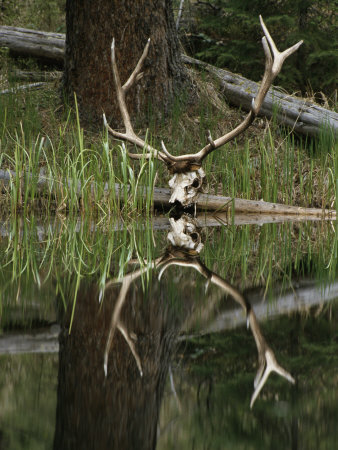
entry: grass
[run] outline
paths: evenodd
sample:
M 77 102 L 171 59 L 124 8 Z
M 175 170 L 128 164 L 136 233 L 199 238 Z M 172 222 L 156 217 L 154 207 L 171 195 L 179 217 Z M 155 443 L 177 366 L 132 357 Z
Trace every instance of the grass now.
M 108 137 L 106 130 L 94 132 L 82 128 L 77 107 L 61 104 L 59 86 L 57 81 L 38 91 L 16 92 L 0 96 L 0 168 L 14 172 L 8 185 L 0 187 L 0 215 L 11 221 L 13 231 L 8 239 L 0 265 L 10 277 L 2 280 L 2 295 L 12 289 L 18 289 L 12 293 L 16 299 L 25 284 L 33 280 L 39 285 L 51 278 L 57 280 L 57 289 L 66 304 L 70 292 L 75 306 L 77 291 L 82 280 L 88 277 L 96 277 L 102 293 L 107 279 L 112 276 L 122 277 L 134 256 L 140 264 L 147 264 L 156 254 L 150 225 L 140 232 L 136 225 L 144 214 L 149 222 L 153 211 L 151 190 L 157 178 L 157 185 L 167 186 L 168 173 L 158 161 L 130 161 L 124 146 Z M 258 119 L 249 131 L 207 157 L 204 164 L 207 175 L 206 191 L 227 196 L 322 208 L 338 207 L 336 199 L 338 191 L 338 154 L 333 137 L 325 128 L 318 139 L 297 138 L 272 121 Z M 210 233 L 209 245 L 205 248 L 203 257 L 208 266 L 243 289 L 255 285 L 265 284 L 267 293 L 277 279 L 287 286 L 295 273 L 311 274 L 314 270 L 312 253 L 318 254 L 318 265 L 326 276 L 334 278 L 337 272 L 337 229 L 333 231 L 330 224 L 310 226 L 298 226 L 224 227 Z M 173 154 L 192 153 L 206 144 L 205 131 L 209 129 L 214 139 L 235 127 L 242 119 L 242 112 L 230 109 L 219 96 L 219 87 L 205 75 L 192 72 L 197 88 L 197 102 L 192 106 L 184 96 L 175 100 L 171 115 L 166 121 L 157 121 L 150 111 L 148 131 L 142 130 L 151 144 L 159 148 L 161 138 Z M 29 60 L 12 60 L 6 51 L 0 49 L 0 89 L 15 86 L 9 75 L 13 66 L 36 68 L 36 63 Z M 52 228 L 39 244 L 34 227 L 34 217 L 44 217 L 44 221 L 53 220 L 50 214 L 56 214 L 61 220 L 59 229 Z M 52 2 L 49 9 L 43 10 L 32 26 L 47 29 L 38 21 L 51 16 L 50 8 L 58 9 L 63 2 Z M 13 13 L 8 24 L 26 26 L 27 22 Z M 107 230 L 113 229 L 118 219 L 124 224 L 123 232 L 107 234 Z M 39 184 L 39 175 L 49 181 L 42 190 Z M 115 183 L 122 185 L 121 196 L 116 195 Z M 91 234 L 93 223 L 101 232 Z M 56 29 L 56 24 L 51 20 L 50 29 Z M 79 217 L 81 230 L 77 229 Z
M 43 132 L 35 135 L 33 130 L 24 126 L 25 116 L 16 128 L 11 122 L 10 109 L 11 98 L 7 98 L 2 109 L 2 132 L 0 144 L 0 164 L 2 169 L 14 171 L 15 175 L 11 178 L 9 186 L 5 186 L 0 202 L 0 209 L 9 209 L 12 215 L 21 214 L 26 215 L 32 211 L 46 212 L 52 210 L 56 212 L 65 211 L 70 214 L 81 213 L 100 215 L 122 214 L 126 218 L 145 211 L 149 215 L 152 210 L 152 190 L 155 179 L 155 162 L 142 159 L 137 168 L 132 167 L 124 145 L 111 145 L 105 130 L 98 134 L 93 142 L 87 139 L 79 121 L 79 114 L 76 106 L 74 111 L 69 110 L 53 132 L 53 138 Z M 122 186 L 123 208 L 115 187 L 116 183 Z M 45 177 L 47 184 L 42 190 L 38 182 L 39 175 Z M 143 198 L 140 186 L 150 186 Z
M 103 300 L 107 281 L 121 278 L 136 265 L 150 268 L 151 261 L 164 254 L 166 246 L 166 231 L 159 231 L 154 234 L 150 220 L 125 222 L 112 217 L 108 220 L 94 219 L 90 216 L 78 217 L 51 216 L 38 219 L 34 215 L 24 219 L 1 221 L 2 236 L 0 243 L 0 301 L 2 323 L 6 322 L 6 311 L 19 304 L 23 312 L 31 306 L 25 299 L 38 299 L 47 316 L 53 311 L 56 291 L 64 308 L 70 307 L 75 313 L 77 294 L 82 283 L 96 284 L 98 288 L 98 302 Z M 260 226 L 223 226 L 206 230 L 205 245 L 201 258 L 207 267 L 237 287 L 244 293 L 246 289 L 263 286 L 267 297 L 273 300 L 272 293 L 277 283 L 281 292 L 292 287 L 294 282 L 304 278 L 317 280 L 326 285 L 337 278 L 338 230 L 331 227 L 330 223 L 319 223 L 273 224 Z M 174 279 L 180 279 L 180 284 L 191 283 L 196 284 L 196 302 L 199 303 L 205 280 L 195 275 L 193 270 L 171 268 L 172 292 L 177 296 L 178 287 Z M 144 288 L 153 275 L 149 268 L 144 274 L 142 281 Z
M 66 211 L 73 213 L 84 211 L 91 214 L 116 214 L 122 205 L 115 195 L 114 184 L 130 185 L 130 190 L 125 189 L 122 198 L 129 215 L 133 211 L 152 211 L 150 193 L 143 203 L 140 186 L 153 186 L 156 172 L 158 172 L 158 184 L 166 186 L 167 173 L 164 167 L 157 161 L 130 162 L 123 146 L 110 140 L 104 130 L 94 133 L 82 129 L 77 109 L 61 108 L 54 86 L 45 91 L 0 95 L 0 168 L 16 171 L 16 176 L 0 198 L 0 208 L 10 210 L 12 214 L 27 213 L 31 210 Z M 337 189 L 337 153 L 334 140 L 325 132 L 316 140 L 297 139 L 273 123 L 261 121 L 236 141 L 210 154 L 206 159 L 204 165 L 207 175 L 207 192 L 229 196 L 277 202 L 302 206 L 325 208 L 334 207 Z M 153 121 L 147 135 L 150 142 L 160 148 L 159 140 L 163 138 L 171 152 L 178 154 L 201 147 L 205 144 L 205 130 L 209 128 L 214 137 L 225 133 L 241 120 L 238 112 L 232 111 L 224 105 L 222 111 L 210 99 L 210 83 L 206 92 L 206 82 L 200 80 L 200 99 L 194 109 L 178 102 L 168 123 L 162 125 Z M 50 180 L 46 190 L 42 196 L 37 185 L 40 170 Z M 50 90 L 54 91 L 51 99 L 47 100 Z M 32 173 L 31 179 L 23 173 Z

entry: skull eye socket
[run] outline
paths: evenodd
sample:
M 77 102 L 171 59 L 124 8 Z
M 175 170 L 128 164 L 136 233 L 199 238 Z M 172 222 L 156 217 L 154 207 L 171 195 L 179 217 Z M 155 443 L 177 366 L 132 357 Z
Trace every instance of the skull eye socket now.
M 190 234 L 190 236 L 193 241 L 193 242 L 197 242 L 199 238 L 199 234 L 195 232 L 194 232 Z
M 200 186 L 200 182 L 198 178 L 195 178 L 192 183 L 191 186 L 195 188 L 198 188 Z

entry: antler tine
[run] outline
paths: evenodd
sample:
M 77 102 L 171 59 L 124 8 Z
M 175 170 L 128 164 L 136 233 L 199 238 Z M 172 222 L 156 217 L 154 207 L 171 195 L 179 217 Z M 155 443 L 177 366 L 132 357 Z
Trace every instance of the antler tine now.
M 264 74 L 259 91 L 255 99 L 253 104 L 252 109 L 255 115 L 257 115 L 261 107 L 265 97 L 273 81 L 279 73 L 286 58 L 296 51 L 300 46 L 304 42 L 301 40 L 296 44 L 291 47 L 280 53 L 277 48 L 263 20 L 262 16 L 259 16 L 260 22 L 265 36 L 262 39 L 262 43 L 266 59 L 265 71 Z M 271 55 L 270 48 L 273 55 L 273 59 Z
M 116 89 L 116 93 L 119 107 L 122 117 L 126 132 L 122 133 L 112 129 L 108 124 L 105 114 L 103 114 L 103 118 L 104 126 L 111 135 L 118 139 L 129 142 L 142 149 L 145 149 L 149 152 L 144 155 L 128 153 L 129 157 L 133 159 L 139 159 L 144 158 L 149 159 L 153 157 L 163 162 L 168 163 L 168 159 L 167 155 L 159 151 L 137 136 L 133 129 L 130 118 L 125 99 L 125 94 L 133 84 L 141 79 L 143 74 L 140 72 L 145 59 L 148 53 L 150 42 L 149 38 L 143 52 L 134 70 L 124 85 L 122 87 L 116 61 L 115 48 L 115 39 L 113 38 L 111 46 L 111 61 L 114 81 Z
M 133 355 L 135 360 L 141 377 L 143 376 L 143 373 L 141 361 L 139 356 L 135 348 L 135 346 L 130 336 L 128 331 L 124 325 L 120 322 L 117 326 L 118 330 L 120 331 L 122 335 L 125 339 Z
M 275 372 L 289 381 L 294 384 L 295 381 L 291 374 L 284 369 L 277 361 L 273 351 L 266 342 L 261 332 L 260 328 L 253 310 L 249 310 L 249 319 L 250 327 L 254 336 L 258 352 L 259 366 L 254 382 L 254 391 L 251 398 L 250 404 L 250 408 L 252 408 L 259 394 L 267 380 L 271 372 Z
M 123 91 L 126 93 L 133 84 L 138 81 L 143 77 L 143 73 L 139 71 L 141 71 L 143 64 L 148 54 L 148 52 L 150 44 L 150 38 L 149 38 L 141 56 L 134 70 L 128 79 L 122 87 Z

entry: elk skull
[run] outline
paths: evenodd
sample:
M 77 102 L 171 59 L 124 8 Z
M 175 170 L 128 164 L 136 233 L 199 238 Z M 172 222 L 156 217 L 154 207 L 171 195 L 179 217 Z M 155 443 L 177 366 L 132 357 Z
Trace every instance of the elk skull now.
M 186 214 L 184 214 L 177 220 L 173 219 L 175 218 L 170 218 L 171 231 L 168 234 L 167 238 L 170 243 L 175 247 L 179 247 L 188 250 L 193 250 L 200 253 L 204 246 L 202 242 L 201 236 L 197 228 L 196 222 L 193 218 Z
M 169 201 L 171 203 L 179 202 L 183 207 L 189 206 L 197 201 L 198 194 L 200 193 L 203 182 L 204 183 L 205 173 L 201 166 L 198 170 L 190 171 L 189 172 L 175 173 L 169 181 L 169 185 L 172 191 L 172 194 Z

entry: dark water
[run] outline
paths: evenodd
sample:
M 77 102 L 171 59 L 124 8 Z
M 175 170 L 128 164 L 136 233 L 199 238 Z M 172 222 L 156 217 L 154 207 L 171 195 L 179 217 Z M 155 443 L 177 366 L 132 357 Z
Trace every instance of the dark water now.
M 1 297 L 0 378 L 0 449 L 289 449 L 335 449 L 337 440 L 338 398 L 338 318 L 337 234 L 336 223 L 300 223 L 236 225 L 217 221 L 202 230 L 185 222 L 183 231 L 188 235 L 179 248 L 176 234 L 166 237 L 171 230 L 167 217 L 150 224 L 136 224 L 127 228 L 116 223 L 105 226 L 84 220 L 2 222 L 0 230 L 0 293 Z M 250 409 L 259 362 L 258 354 L 264 359 L 274 357 L 289 379 L 271 372 Z

